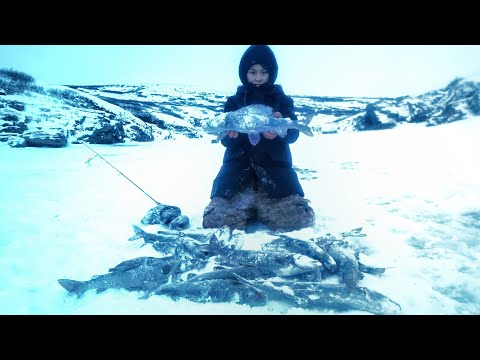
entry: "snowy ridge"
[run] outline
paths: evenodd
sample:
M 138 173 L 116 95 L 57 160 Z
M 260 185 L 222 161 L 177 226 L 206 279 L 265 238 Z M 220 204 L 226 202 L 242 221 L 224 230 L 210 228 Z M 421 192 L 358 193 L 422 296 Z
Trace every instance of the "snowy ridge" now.
M 202 120 L 220 115 L 228 95 L 234 94 L 205 91 L 193 86 L 159 84 L 84 86 L 58 86 L 43 84 L 43 91 L 0 95 L 0 139 L 7 141 L 12 135 L 21 136 L 23 132 L 50 128 L 64 133 L 70 143 L 81 140 L 91 143 L 113 143 L 129 141 L 141 142 L 168 139 L 214 137 L 204 132 L 201 126 Z M 359 98 L 345 97 L 293 96 L 298 119 L 311 118 L 311 126 L 315 134 L 388 129 L 410 123 L 421 123 L 432 126 L 465 119 L 469 116 L 480 114 L 479 81 L 470 79 L 455 79 L 444 88 L 415 97 L 407 96 L 396 98 Z

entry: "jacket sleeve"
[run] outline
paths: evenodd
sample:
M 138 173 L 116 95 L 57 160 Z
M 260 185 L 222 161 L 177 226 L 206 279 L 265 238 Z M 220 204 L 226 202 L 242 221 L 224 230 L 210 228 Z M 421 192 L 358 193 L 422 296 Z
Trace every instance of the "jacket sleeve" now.
M 224 106 L 224 112 L 229 112 L 233 111 L 238 110 L 238 107 L 233 99 L 233 97 L 229 97 L 226 102 Z

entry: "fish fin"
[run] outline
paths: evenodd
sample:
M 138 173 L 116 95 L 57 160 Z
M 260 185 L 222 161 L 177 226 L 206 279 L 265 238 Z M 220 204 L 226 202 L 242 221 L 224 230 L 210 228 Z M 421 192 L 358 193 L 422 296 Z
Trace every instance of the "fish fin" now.
M 214 233 L 209 242 L 209 250 L 215 254 L 222 254 L 226 252 L 225 248 L 222 245 L 220 241 L 216 235 Z
M 140 300 L 145 300 L 152 296 L 154 293 L 154 289 L 149 289 L 151 290 L 145 290 L 143 295 L 138 298 Z
M 219 265 L 213 267 L 213 271 L 217 271 L 227 269 L 227 267 Z
M 173 275 L 175 275 L 176 274 L 178 269 L 179 269 L 181 265 L 181 261 L 175 261 L 173 265 L 168 273 L 166 274 L 167 278 L 169 278 L 168 282 L 171 282 L 172 280 Z
M 362 263 L 358 262 L 358 268 L 360 272 L 375 275 L 379 275 L 384 273 L 385 272 L 385 268 L 375 267 L 365 265 Z
M 143 264 L 145 263 L 144 257 L 139 257 L 141 258 L 137 258 L 124 261 L 120 263 L 114 267 L 109 269 L 109 272 L 113 272 L 126 271 L 131 270 L 137 268 Z
M 249 286 L 255 287 L 255 283 L 253 281 L 245 279 L 245 278 L 239 275 L 234 272 L 232 274 L 237 280 L 237 281 L 246 285 L 251 285 Z
M 248 133 L 248 137 L 251 144 L 255 146 L 256 145 L 260 142 L 261 139 L 260 134 L 256 133 Z
M 269 295 L 279 294 L 281 298 L 282 297 L 286 299 L 291 301 L 296 304 L 299 303 L 295 296 L 292 295 L 282 288 L 279 288 L 272 285 L 267 285 L 266 282 L 257 282 L 246 279 L 233 272 L 233 275 L 239 282 L 252 287 L 263 292 L 268 296 Z M 276 296 L 271 296 L 274 298 Z

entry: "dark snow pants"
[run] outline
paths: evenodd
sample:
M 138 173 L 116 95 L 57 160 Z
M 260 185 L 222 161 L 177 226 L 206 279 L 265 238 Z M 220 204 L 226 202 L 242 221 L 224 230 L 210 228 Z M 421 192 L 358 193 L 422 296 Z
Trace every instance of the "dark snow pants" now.
M 238 193 L 230 199 L 218 197 L 214 197 L 206 207 L 203 216 L 203 228 L 218 228 L 226 225 L 233 229 L 245 230 L 250 223 L 257 221 L 265 225 L 272 230 L 285 231 L 291 231 L 313 226 L 315 221 L 315 215 L 313 209 L 308 205 L 310 201 L 296 194 L 281 198 L 271 198 L 263 189 L 256 192 L 251 188 L 247 188 L 245 191 Z

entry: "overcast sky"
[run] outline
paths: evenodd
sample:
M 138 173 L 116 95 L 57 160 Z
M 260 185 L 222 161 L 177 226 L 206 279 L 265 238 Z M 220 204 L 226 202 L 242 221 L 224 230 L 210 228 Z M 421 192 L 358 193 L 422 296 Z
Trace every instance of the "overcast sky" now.
M 456 77 L 478 77 L 480 73 L 480 45 L 271 45 L 279 64 L 279 73 L 276 83 L 282 85 L 286 93 L 292 95 L 393 97 L 408 95 L 417 95 L 443 87 Z M 0 68 L 13 68 L 31 75 L 38 81 L 60 85 L 88 85 L 154 83 L 185 84 L 215 90 L 235 91 L 240 82 L 238 75 L 239 60 L 249 45 L 0 45 Z

